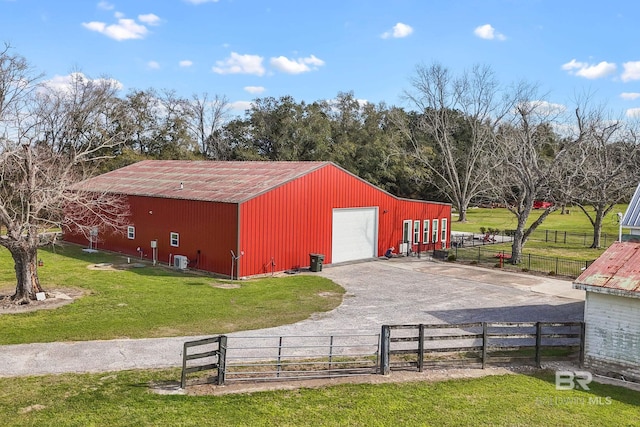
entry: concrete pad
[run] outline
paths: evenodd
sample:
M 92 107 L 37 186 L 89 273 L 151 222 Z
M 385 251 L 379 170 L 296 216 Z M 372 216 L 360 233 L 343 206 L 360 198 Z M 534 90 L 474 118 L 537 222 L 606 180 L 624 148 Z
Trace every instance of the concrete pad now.
M 230 339 L 248 337 L 293 336 L 365 335 L 367 341 L 375 341 L 383 324 L 453 323 L 487 321 L 579 321 L 583 320 L 584 292 L 570 290 L 571 282 L 562 280 L 434 261 L 409 257 L 364 262 L 325 267 L 319 275 L 329 278 L 344 287 L 346 293 L 342 304 L 331 312 L 314 314 L 302 322 L 266 329 L 229 334 Z M 183 342 L 203 338 L 199 336 L 151 339 L 74 342 L 0 346 L 0 376 L 19 376 L 71 372 L 96 372 L 181 366 Z

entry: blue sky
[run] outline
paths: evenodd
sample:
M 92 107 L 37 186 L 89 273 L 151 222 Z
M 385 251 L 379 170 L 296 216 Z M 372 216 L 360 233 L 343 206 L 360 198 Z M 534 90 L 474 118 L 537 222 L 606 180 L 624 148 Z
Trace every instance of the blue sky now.
M 124 93 L 130 89 L 171 89 L 183 96 L 206 92 L 226 96 L 240 112 L 256 97 L 292 95 L 298 102 L 334 98 L 340 92 L 352 91 L 357 99 L 404 106 L 401 96 L 418 64 L 439 63 L 458 73 L 477 64 L 490 65 L 504 85 L 523 80 L 538 84 L 549 102 L 570 105 L 577 95 L 591 92 L 593 99 L 621 116 L 640 116 L 640 29 L 640 1 L 513 0 L 272 0 L 65 0 L 0 0 L 0 42 L 9 43 L 50 80 L 64 81 L 70 72 L 79 70 L 91 78 L 110 77 L 121 83 Z

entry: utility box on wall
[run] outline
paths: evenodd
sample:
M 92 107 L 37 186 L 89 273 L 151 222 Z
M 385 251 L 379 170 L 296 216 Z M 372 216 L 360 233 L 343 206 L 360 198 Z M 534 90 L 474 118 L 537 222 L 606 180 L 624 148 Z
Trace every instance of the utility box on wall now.
M 183 270 L 188 268 L 188 259 L 186 256 L 180 255 L 175 255 L 174 258 L 174 268 Z

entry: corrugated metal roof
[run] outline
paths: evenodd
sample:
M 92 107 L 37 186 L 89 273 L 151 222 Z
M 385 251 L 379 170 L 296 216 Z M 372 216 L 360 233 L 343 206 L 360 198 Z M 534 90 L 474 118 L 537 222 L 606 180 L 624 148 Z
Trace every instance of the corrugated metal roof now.
M 640 227 L 640 183 L 636 189 L 634 194 L 622 219 L 622 226 L 627 227 Z
M 585 288 L 601 288 L 602 293 L 608 290 L 613 291 L 621 291 L 626 294 L 636 293 L 640 294 L 640 243 L 624 242 L 615 242 L 576 279 L 574 283 L 574 287 Z
M 132 195 L 236 203 L 240 203 L 329 164 L 331 162 L 280 162 L 258 161 L 231 161 L 227 162 L 211 161 L 153 160 L 145 160 L 104 174 L 76 184 L 75 189 Z

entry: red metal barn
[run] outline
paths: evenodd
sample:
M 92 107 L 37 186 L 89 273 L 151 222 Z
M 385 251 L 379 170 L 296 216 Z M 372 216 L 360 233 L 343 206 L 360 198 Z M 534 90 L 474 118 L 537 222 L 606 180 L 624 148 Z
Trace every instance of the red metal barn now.
M 432 250 L 449 246 L 451 208 L 449 204 L 404 199 L 398 198 L 363 180 L 330 162 L 257 162 L 169 161 L 148 160 L 140 162 L 85 181 L 78 186 L 87 190 L 127 195 L 131 211 L 130 224 L 122 234 L 101 232 L 98 238 L 98 248 L 146 258 L 175 265 L 185 261 L 189 267 L 235 277 L 244 277 L 310 266 L 310 253 L 325 255 L 324 264 L 380 257 L 390 247 L 401 253 Z M 67 232 L 66 240 L 87 245 L 84 237 Z

